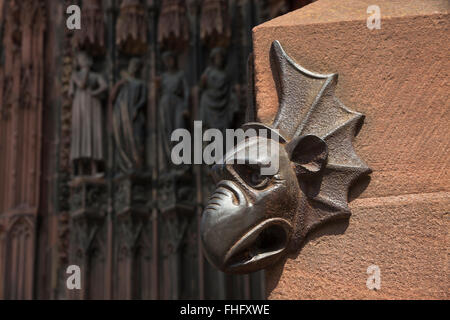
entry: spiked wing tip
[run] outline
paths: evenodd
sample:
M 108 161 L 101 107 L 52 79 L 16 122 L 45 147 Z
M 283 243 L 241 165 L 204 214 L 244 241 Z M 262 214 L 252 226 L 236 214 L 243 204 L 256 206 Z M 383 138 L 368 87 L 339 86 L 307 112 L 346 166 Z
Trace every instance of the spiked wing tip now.
M 348 202 L 348 190 L 351 184 L 359 177 L 370 172 L 369 168 L 358 156 L 352 147 L 352 141 L 357 132 L 357 129 L 365 117 L 361 114 L 350 110 L 335 96 L 335 90 L 338 80 L 337 74 L 324 75 L 311 72 L 300 66 L 291 58 L 286 53 L 279 42 L 275 41 L 272 46 L 270 54 L 271 63 L 279 98 L 279 110 L 272 127 L 278 129 L 289 141 L 298 136 L 315 135 L 326 141 L 329 151 L 329 157 L 318 192 L 311 200 L 322 204 L 332 210 L 327 215 L 337 212 L 344 212 L 349 213 Z

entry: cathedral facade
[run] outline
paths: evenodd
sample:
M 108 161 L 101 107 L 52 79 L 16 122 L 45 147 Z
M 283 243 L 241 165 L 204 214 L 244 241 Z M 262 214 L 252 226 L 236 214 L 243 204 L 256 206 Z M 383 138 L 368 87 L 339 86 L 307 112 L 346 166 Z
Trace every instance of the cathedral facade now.
M 169 135 L 176 129 L 192 130 L 194 120 L 201 120 L 206 127 L 222 129 L 239 127 L 245 120 L 248 93 L 246 72 L 252 49 L 252 27 L 313 1 L 248 0 L 0 0 L 1 45 L 0 84 L 0 299 L 261 299 L 265 298 L 264 275 L 260 273 L 242 276 L 225 275 L 214 269 L 204 258 L 199 237 L 199 219 L 213 187 L 208 167 L 189 165 L 175 166 L 169 158 L 173 145 Z M 73 290 L 67 287 L 68 266 L 77 266 L 81 272 L 81 288 Z M 80 7 L 81 29 L 68 28 L 68 8 L 73 5 Z

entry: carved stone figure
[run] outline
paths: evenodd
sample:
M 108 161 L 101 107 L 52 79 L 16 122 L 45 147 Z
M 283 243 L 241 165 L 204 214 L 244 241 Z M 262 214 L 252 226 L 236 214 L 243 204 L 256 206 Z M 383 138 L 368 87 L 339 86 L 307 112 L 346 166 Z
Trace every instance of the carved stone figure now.
M 171 52 L 167 52 L 163 54 L 163 59 L 166 69 L 159 80 L 160 94 L 158 114 L 161 128 L 161 134 L 167 148 L 171 145 L 170 139 L 174 130 L 180 128 L 185 128 L 186 124 L 186 119 L 189 115 L 189 88 L 183 71 L 178 69 L 176 53 Z
M 202 216 L 202 239 L 206 255 L 212 264 L 225 272 L 248 273 L 265 268 L 274 263 L 289 252 L 296 252 L 308 233 L 313 229 L 332 219 L 349 217 L 350 213 L 347 196 L 349 187 L 358 177 L 371 171 L 356 154 L 352 145 L 352 140 L 364 116 L 345 107 L 334 95 L 337 79 L 337 74 L 325 75 L 313 73 L 301 67 L 286 55 L 279 43 L 275 41 L 270 52 L 280 103 L 279 111 L 271 127 L 258 123 L 248 124 L 245 128 L 262 129 L 269 132 L 266 136 L 255 136 L 241 143 L 235 150 L 245 149 L 249 151 L 245 164 L 226 161 L 233 158 L 234 153 L 227 155 L 223 164 L 213 167 L 217 188 Z M 278 173 L 263 176 L 261 163 L 269 162 L 278 161 Z M 270 145 L 270 153 L 265 155 L 258 152 L 264 145 Z
M 171 160 L 171 155 L 172 147 L 175 143 L 171 141 L 172 133 L 177 129 L 186 129 L 189 116 L 189 87 L 184 72 L 178 68 L 177 61 L 177 55 L 171 51 L 163 53 L 162 57 L 166 70 L 157 81 L 157 85 L 159 93 L 158 119 L 159 147 L 160 156 L 158 160 L 158 193 L 157 200 L 158 206 L 161 212 L 166 212 L 183 205 L 185 212 L 192 199 L 193 191 L 192 184 L 193 180 L 191 167 L 188 165 L 175 166 Z
M 95 176 L 98 172 L 98 165 L 103 162 L 104 158 L 102 105 L 101 96 L 107 89 L 107 84 L 103 77 L 99 74 L 91 70 L 93 62 L 91 57 L 81 51 L 77 56 L 79 70 L 73 73 L 70 84 L 70 94 L 73 98 L 72 113 L 71 160 L 74 165 L 74 174 L 79 175 L 84 174 L 83 163 L 85 161 L 89 162 L 91 169 L 91 174 Z
M 127 72 L 123 73 L 123 79 L 114 86 L 111 95 L 110 100 L 113 105 L 112 116 L 112 122 L 113 132 L 117 153 L 116 159 L 122 172 L 127 173 L 142 169 L 144 165 L 145 135 L 145 109 L 147 98 L 147 92 L 146 85 L 142 80 L 138 78 L 138 74 L 143 65 L 140 59 L 134 58 L 130 60 Z
M 205 71 L 201 78 L 200 86 L 202 90 L 200 105 L 200 113 L 203 125 L 209 128 L 215 128 L 224 131 L 228 128 L 232 127 L 235 115 L 238 111 L 239 105 L 236 94 L 233 92 L 231 80 L 226 70 L 226 53 L 224 49 L 220 48 L 214 48 L 210 54 L 211 64 Z

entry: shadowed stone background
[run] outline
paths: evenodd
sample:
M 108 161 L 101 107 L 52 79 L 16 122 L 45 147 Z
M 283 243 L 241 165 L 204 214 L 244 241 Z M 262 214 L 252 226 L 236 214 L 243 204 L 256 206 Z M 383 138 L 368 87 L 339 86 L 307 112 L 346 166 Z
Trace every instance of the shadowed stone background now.
M 228 276 L 215 270 L 203 257 L 198 235 L 198 220 L 213 184 L 206 169 L 191 166 L 174 168 L 166 153 L 170 148 L 162 128 L 191 127 L 193 120 L 198 119 L 200 105 L 204 93 L 213 95 L 207 107 L 232 108 L 235 116 L 225 125 L 236 128 L 243 122 L 246 105 L 246 76 L 247 58 L 252 50 L 251 31 L 254 26 L 312 2 L 307 0 L 51 0 L 0 0 L 0 299 L 184 299 L 264 298 L 264 281 L 262 273 L 246 276 Z M 66 290 L 66 270 L 69 265 L 79 265 L 82 272 L 82 290 Z M 81 6 L 81 30 L 70 30 L 66 27 L 67 9 L 71 4 Z M 98 80 L 105 78 L 107 89 L 92 100 L 87 88 L 96 90 L 95 80 L 86 87 L 80 84 L 86 74 Z M 96 134 L 96 143 L 87 143 L 83 152 L 70 153 L 71 147 L 92 133 Z M 77 57 L 80 50 L 86 54 L 84 71 Z M 208 78 L 210 74 L 223 80 L 215 87 Z M 214 52 L 221 52 L 222 63 L 213 62 Z M 72 119 L 79 111 L 85 112 L 78 123 Z M 93 108 L 97 110 L 96 117 L 88 114 Z M 165 57 L 174 57 L 168 65 Z M 214 98 L 214 90 L 223 94 Z

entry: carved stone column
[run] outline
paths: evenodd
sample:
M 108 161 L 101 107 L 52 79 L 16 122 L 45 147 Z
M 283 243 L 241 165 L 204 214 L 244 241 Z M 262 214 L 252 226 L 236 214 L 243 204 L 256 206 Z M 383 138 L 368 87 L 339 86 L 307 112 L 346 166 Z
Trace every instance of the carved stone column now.
M 151 259 L 151 247 L 148 239 L 151 237 L 150 205 L 151 191 L 150 179 L 143 177 L 124 177 L 119 181 L 115 181 L 116 188 L 115 195 L 114 207 L 116 211 L 116 241 L 117 245 L 116 252 L 117 259 L 115 264 L 117 275 L 113 280 L 117 288 L 115 298 L 124 299 L 135 299 L 144 298 L 139 289 L 141 285 L 140 282 L 148 274 L 149 270 L 142 270 L 146 267 L 149 268 L 149 263 Z
M 4 223 L 3 221 L 0 221 L 0 261 L 4 261 L 6 257 L 5 253 L 6 249 L 6 235 Z M 0 263 L 0 299 L 4 300 L 5 296 L 5 281 L 6 281 L 5 277 L 6 277 L 5 271 L 5 267 L 4 263 Z
M 182 267 L 183 250 L 182 246 L 187 235 L 187 229 L 193 214 L 193 208 L 184 212 L 178 208 L 176 210 L 164 211 L 162 225 L 163 223 L 164 237 L 162 244 L 163 261 L 166 261 L 168 270 L 164 270 L 171 276 L 165 284 L 165 298 L 175 300 L 181 299 L 182 277 L 183 272 Z
M 88 299 L 100 299 L 104 297 L 103 288 L 100 287 L 104 280 L 99 279 L 104 276 L 104 270 L 106 255 L 105 219 L 107 211 L 107 201 L 106 184 L 104 178 L 78 177 L 70 182 L 71 191 L 70 226 L 70 263 L 80 265 L 84 285 L 79 296 L 70 296 L 71 298 Z
M 5 275 L 4 281 L 5 299 L 20 300 L 31 299 L 33 294 L 33 274 L 32 269 L 34 261 L 34 252 L 27 248 L 33 248 L 33 241 L 35 234 L 35 223 L 34 216 L 11 217 L 7 222 L 8 231 L 5 237 L 6 246 L 4 247 L 5 253 L 5 258 L 6 266 L 4 267 Z
M 9 276 L 3 280 L 0 295 L 6 298 L 29 299 L 33 297 L 34 272 L 33 267 L 35 250 L 36 220 L 40 206 L 42 133 L 42 122 L 44 87 L 44 42 L 47 25 L 45 2 L 8 0 L 2 2 L 5 20 L 2 43 L 4 59 L 0 73 L 0 182 L 0 224 L 3 228 L 4 245 L 2 251 L 3 257 L 0 262 L 4 274 Z
M 157 189 L 155 203 L 158 209 L 161 242 L 158 247 L 161 254 L 160 264 L 161 290 L 160 298 L 171 299 L 177 299 L 181 294 L 181 281 L 180 277 L 183 249 L 181 245 L 186 234 L 186 226 L 192 220 L 194 190 L 192 168 L 188 165 L 174 166 L 170 154 L 175 143 L 171 142 L 171 134 L 177 129 L 188 129 L 190 117 L 190 91 L 181 57 L 187 53 L 186 51 L 190 37 L 190 31 L 186 5 L 186 1 L 174 0 L 164 0 L 161 4 L 161 9 L 159 19 L 157 41 L 161 49 L 161 61 L 164 67 L 161 74 L 155 81 L 157 91 L 156 95 L 157 107 L 156 113 L 157 137 L 157 143 L 156 147 L 158 156 L 157 163 L 158 172 L 155 181 Z

